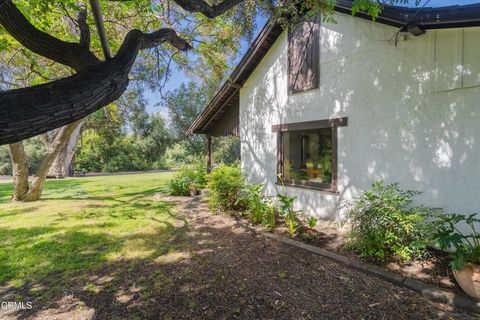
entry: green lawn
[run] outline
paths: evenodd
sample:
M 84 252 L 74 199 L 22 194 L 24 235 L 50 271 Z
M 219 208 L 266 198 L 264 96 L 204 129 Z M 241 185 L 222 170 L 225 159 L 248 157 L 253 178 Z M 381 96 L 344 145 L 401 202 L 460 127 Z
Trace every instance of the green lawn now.
M 174 204 L 153 200 L 153 194 L 165 192 L 167 181 L 171 178 L 171 173 L 151 173 L 143 174 L 64 179 L 47 181 L 42 201 L 30 203 L 10 203 L 12 183 L 0 183 L 0 287 L 16 287 L 20 292 L 48 299 L 75 281 L 86 281 L 85 290 L 91 290 L 94 285 L 88 282 L 89 277 L 102 270 L 113 269 L 120 264 L 124 267 L 134 269 L 136 265 L 160 260 L 164 257 L 181 253 L 185 245 L 184 241 L 172 241 L 179 237 L 181 228 L 184 223 L 176 218 Z

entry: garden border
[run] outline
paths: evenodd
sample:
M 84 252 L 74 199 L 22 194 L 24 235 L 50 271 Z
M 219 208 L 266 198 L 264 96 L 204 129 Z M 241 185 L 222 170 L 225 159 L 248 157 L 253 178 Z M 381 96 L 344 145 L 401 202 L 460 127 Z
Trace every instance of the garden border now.
M 403 276 L 377 266 L 349 258 L 327 250 L 301 242 L 248 226 L 244 226 L 258 234 L 270 239 L 275 240 L 288 245 L 293 246 L 330 259 L 362 272 L 372 275 L 399 286 L 407 288 L 421 294 L 426 297 L 434 301 L 446 304 L 478 314 L 480 314 L 480 302 L 476 302 L 453 293 L 436 287 L 414 279 Z

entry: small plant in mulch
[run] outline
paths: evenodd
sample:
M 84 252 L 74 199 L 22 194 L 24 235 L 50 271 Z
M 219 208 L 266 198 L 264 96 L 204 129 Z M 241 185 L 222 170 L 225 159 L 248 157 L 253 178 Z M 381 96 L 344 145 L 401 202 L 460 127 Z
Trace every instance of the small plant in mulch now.
M 261 224 L 272 225 L 273 228 L 276 222 L 271 218 L 272 213 L 271 211 L 272 207 L 270 198 L 264 195 L 262 191 L 265 185 L 261 184 L 253 184 L 245 186 L 242 190 L 242 194 L 238 201 L 242 203 L 246 210 L 247 215 L 253 224 Z
M 302 226 L 302 228 L 300 228 L 300 232 L 301 238 L 304 242 L 312 242 L 319 238 L 320 234 L 315 228 L 317 224 L 317 219 L 314 217 L 309 217 L 307 220 L 307 224 Z
M 296 197 L 289 196 L 286 192 L 285 186 L 281 175 L 277 175 L 280 181 L 282 186 L 282 193 L 278 193 L 276 197 L 279 203 L 278 209 L 281 217 L 283 217 L 288 229 L 289 234 L 292 238 L 297 232 L 297 231 L 302 225 L 299 221 L 299 215 L 303 215 L 303 211 L 299 210 L 294 210 L 294 202 L 296 199 Z M 310 228 L 314 228 L 316 224 L 317 220 L 313 218 L 309 218 L 308 223 Z

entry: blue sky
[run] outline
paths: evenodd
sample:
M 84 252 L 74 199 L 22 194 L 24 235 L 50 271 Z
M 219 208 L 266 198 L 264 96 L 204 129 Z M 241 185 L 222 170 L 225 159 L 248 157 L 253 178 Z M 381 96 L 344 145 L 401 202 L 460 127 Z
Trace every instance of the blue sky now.
M 164 93 L 168 91 L 174 90 L 179 87 L 182 83 L 186 83 L 193 79 L 181 71 L 177 70 L 174 66 L 171 70 L 171 75 L 164 88 L 162 91 Z M 161 100 L 159 93 L 148 90 L 145 93 L 145 97 L 148 101 L 147 112 L 160 112 L 167 117 L 167 111 L 162 107 L 157 105 Z M 258 16 L 255 22 L 256 26 L 252 40 L 253 41 L 259 32 L 263 27 L 267 21 L 266 17 Z M 241 44 L 240 50 L 235 62 L 236 63 L 241 59 L 248 48 L 250 44 L 249 42 L 244 40 Z
M 171 76 L 169 80 L 166 84 L 163 90 L 165 92 L 176 89 L 183 83 L 187 83 L 191 79 L 184 73 L 173 68 Z M 147 108 L 148 112 L 161 112 L 165 116 L 167 116 L 167 112 L 164 108 L 157 105 L 161 100 L 158 92 L 148 91 L 144 93 L 149 105 Z M 427 5 L 429 7 L 437 7 L 460 4 L 461 5 L 471 4 L 480 2 L 480 0 L 430 0 Z M 256 29 L 253 40 L 266 22 L 266 17 L 259 17 L 256 21 Z M 240 53 L 237 58 L 237 62 L 243 55 L 250 45 L 247 41 L 243 41 L 240 49 Z M 415 0 L 409 0 L 409 3 L 405 6 L 416 7 Z M 419 7 L 423 6 L 427 0 L 421 0 Z

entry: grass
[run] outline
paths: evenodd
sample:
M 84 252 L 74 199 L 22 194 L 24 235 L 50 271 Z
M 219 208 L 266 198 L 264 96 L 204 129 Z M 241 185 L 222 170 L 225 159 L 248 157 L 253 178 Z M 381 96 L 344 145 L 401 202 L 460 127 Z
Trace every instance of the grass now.
M 166 184 L 171 177 L 171 173 L 151 173 L 145 174 L 64 179 L 47 181 L 42 201 L 30 203 L 10 203 L 12 183 L 0 183 L 0 287 L 30 288 L 28 294 L 42 294 L 47 299 L 72 282 L 72 279 L 90 276 L 99 270 L 111 267 L 119 263 L 125 265 L 142 262 L 160 261 L 169 255 L 181 255 L 185 244 L 181 241 L 171 241 L 180 235 L 178 230 L 184 222 L 176 218 L 174 204 L 153 200 L 153 194 L 166 192 Z M 96 285 L 87 283 L 84 290 L 93 291 L 98 289 Z

